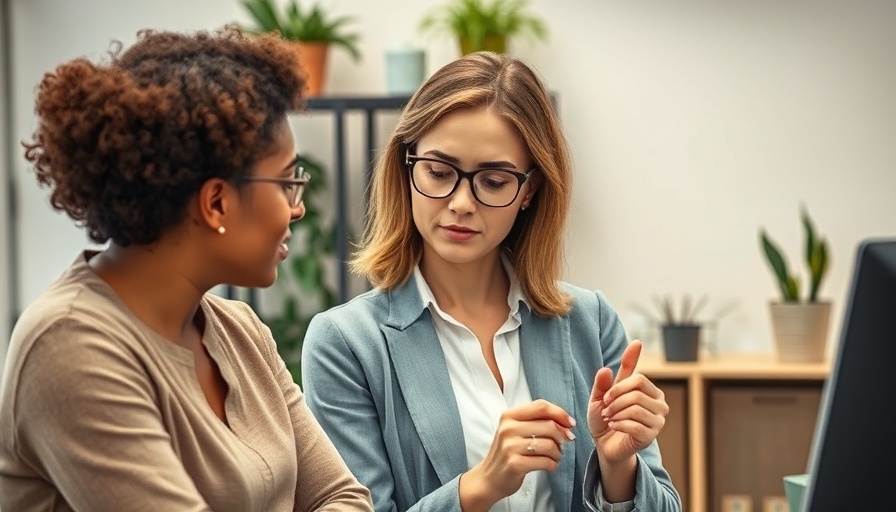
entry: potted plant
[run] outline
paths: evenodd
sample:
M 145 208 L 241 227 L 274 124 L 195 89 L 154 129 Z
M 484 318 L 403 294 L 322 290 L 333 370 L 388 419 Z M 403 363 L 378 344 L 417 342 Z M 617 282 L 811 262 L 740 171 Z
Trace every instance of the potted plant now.
M 335 233 L 331 224 L 324 221 L 317 203 L 327 186 L 326 175 L 321 164 L 311 157 L 301 155 L 299 164 L 311 176 L 304 201 L 306 213 L 302 219 L 291 224 L 292 235 L 288 260 L 280 268 L 276 285 L 284 299 L 281 310 L 278 315 L 266 315 L 264 320 L 271 330 L 280 354 L 297 383 L 301 383 L 301 351 L 305 333 L 312 316 L 337 304 L 337 295 L 334 287 L 327 278 L 327 259 L 335 259 Z
M 799 277 L 791 274 L 786 261 L 777 245 L 769 238 L 764 229 L 760 230 L 760 241 L 763 252 L 776 280 L 781 293 L 781 302 L 770 302 L 772 326 L 778 356 L 780 360 L 796 362 L 817 362 L 823 360 L 827 338 L 831 304 L 818 298 L 819 289 L 828 269 L 829 259 L 826 241 L 816 235 L 814 225 L 806 209 L 801 208 L 801 218 L 806 238 L 805 243 L 804 259 L 809 275 L 807 293 L 802 301 L 800 291 L 801 285 Z
M 357 44 L 358 34 L 345 31 L 345 24 L 353 20 L 350 16 L 333 17 L 317 3 L 306 9 L 301 8 L 296 0 L 290 0 L 281 13 L 271 0 L 243 0 L 242 4 L 255 22 L 255 26 L 242 28 L 248 33 L 278 32 L 284 39 L 296 42 L 299 60 L 308 78 L 308 96 L 317 96 L 321 94 L 324 81 L 328 51 L 332 44 L 345 50 L 356 60 L 361 59 Z
M 492 51 L 503 54 L 506 50 L 508 39 L 519 36 L 528 36 L 543 40 L 547 37 L 547 28 L 542 19 L 527 12 L 527 0 L 449 0 L 448 3 L 435 9 L 422 20 L 420 27 L 423 32 L 441 32 L 450 34 L 458 39 L 462 55 L 482 50 Z
M 690 301 L 692 296 L 685 294 L 681 301 L 680 307 L 676 308 L 671 296 L 653 296 L 653 301 L 658 313 L 654 314 L 637 305 L 632 306 L 652 322 L 660 327 L 665 360 L 675 362 L 690 362 L 697 361 L 699 354 L 702 324 L 697 320 L 697 316 L 705 305 L 708 297 L 704 294 L 695 302 Z

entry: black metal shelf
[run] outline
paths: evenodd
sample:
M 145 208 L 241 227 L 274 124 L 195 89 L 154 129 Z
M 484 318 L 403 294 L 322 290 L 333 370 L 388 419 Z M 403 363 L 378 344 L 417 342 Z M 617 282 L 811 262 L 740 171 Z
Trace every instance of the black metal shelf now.
M 409 100 L 411 96 L 322 96 L 307 98 L 306 103 L 308 113 L 331 112 L 334 117 L 334 178 L 336 205 L 336 228 L 337 250 L 336 257 L 339 264 L 338 295 L 340 302 L 348 301 L 348 270 L 346 264 L 348 257 L 348 188 L 347 151 L 345 127 L 345 115 L 352 111 L 364 112 L 365 122 L 365 160 L 368 164 L 365 174 L 365 183 L 369 182 L 376 146 L 376 137 L 375 116 L 378 111 L 400 111 Z

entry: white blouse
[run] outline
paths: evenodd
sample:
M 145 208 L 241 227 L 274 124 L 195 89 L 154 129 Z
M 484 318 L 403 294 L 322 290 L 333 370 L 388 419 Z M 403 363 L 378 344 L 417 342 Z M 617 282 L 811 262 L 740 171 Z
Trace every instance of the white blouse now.
M 502 391 L 484 359 L 479 341 L 471 331 L 440 308 L 418 267 L 415 271 L 415 279 L 424 305 L 430 309 L 438 338 L 445 354 L 449 375 L 458 406 L 464 435 L 468 467 L 471 468 L 484 459 L 494 438 L 501 414 L 506 410 L 532 401 L 520 353 L 519 332 L 520 321 L 519 302 L 526 300 L 519 289 L 512 269 L 507 269 L 511 282 L 508 298 L 511 313 L 495 334 L 494 347 L 497 364 L 504 383 Z M 514 494 L 499 501 L 491 508 L 490 512 L 551 512 L 555 510 L 551 497 L 551 490 L 546 471 L 535 471 L 527 474 L 520 489 Z

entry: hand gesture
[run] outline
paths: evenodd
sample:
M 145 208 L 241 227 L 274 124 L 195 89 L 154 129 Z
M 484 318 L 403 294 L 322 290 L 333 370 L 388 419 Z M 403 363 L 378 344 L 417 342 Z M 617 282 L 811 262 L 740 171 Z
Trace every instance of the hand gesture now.
M 562 445 L 576 438 L 569 429 L 575 425 L 575 420 L 560 407 L 545 400 L 540 399 L 506 411 L 502 414 L 494 439 L 484 459 L 461 477 L 460 485 L 462 510 L 486 510 L 499 500 L 520 490 L 524 478 L 529 472 L 539 470 L 555 471 L 562 457 Z
M 644 376 L 635 372 L 642 348 L 641 342 L 636 340 L 627 347 L 622 356 L 619 371 L 614 380 L 611 369 L 605 367 L 599 370 L 596 375 L 588 408 L 588 420 L 589 428 L 599 454 L 604 461 L 612 463 L 625 461 L 647 446 L 656 438 L 663 427 L 669 411 L 663 392 Z

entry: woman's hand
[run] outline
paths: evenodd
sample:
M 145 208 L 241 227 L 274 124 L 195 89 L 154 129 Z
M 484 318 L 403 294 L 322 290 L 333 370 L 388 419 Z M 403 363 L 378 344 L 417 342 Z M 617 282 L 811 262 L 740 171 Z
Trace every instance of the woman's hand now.
M 641 342 L 636 340 L 627 347 L 622 355 L 620 369 L 614 381 L 611 368 L 603 368 L 597 372 L 588 408 L 588 418 L 589 428 L 602 462 L 611 464 L 629 461 L 639 451 L 645 448 L 654 441 L 664 426 L 669 410 L 662 391 L 643 375 L 635 373 L 642 347 Z
M 484 459 L 461 477 L 459 490 L 462 510 L 466 512 L 489 509 L 497 501 L 518 491 L 527 473 L 538 470 L 554 471 L 561 461 L 563 444 L 576 438 L 569 429 L 575 425 L 575 420 L 560 407 L 547 401 L 540 399 L 506 411 L 502 415 L 493 441 Z

